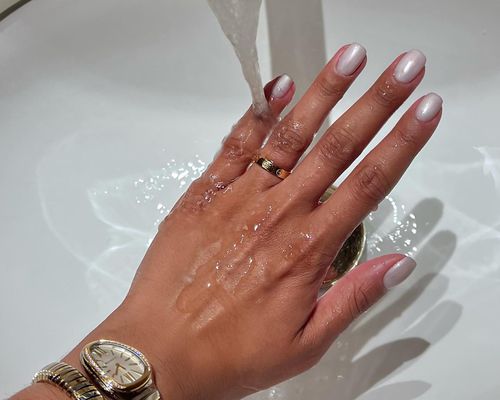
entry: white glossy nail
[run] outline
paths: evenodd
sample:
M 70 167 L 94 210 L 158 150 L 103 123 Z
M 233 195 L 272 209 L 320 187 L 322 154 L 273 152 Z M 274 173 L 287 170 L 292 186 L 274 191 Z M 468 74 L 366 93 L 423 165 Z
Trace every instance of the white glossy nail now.
M 361 45 L 357 43 L 353 43 L 346 48 L 343 53 L 340 57 L 337 63 L 337 72 L 345 76 L 352 75 L 359 67 L 362 63 L 366 56 L 366 49 Z
M 383 281 L 384 285 L 386 289 L 390 289 L 400 284 L 412 273 L 416 266 L 416 262 L 410 257 L 405 257 L 395 264 L 388 270 L 384 276 Z
M 280 98 L 284 97 L 291 87 L 293 83 L 293 80 L 287 75 L 285 74 L 278 78 L 278 79 L 274 85 L 274 86 L 271 93 L 271 98 Z
M 400 60 L 395 69 L 394 74 L 396 80 L 402 83 L 408 83 L 415 79 L 425 65 L 426 61 L 426 57 L 421 51 L 417 50 L 411 50 L 404 55 Z
M 416 117 L 419 121 L 426 122 L 431 121 L 439 113 L 442 108 L 443 100 L 438 94 L 434 93 L 430 93 L 423 97 L 416 109 Z

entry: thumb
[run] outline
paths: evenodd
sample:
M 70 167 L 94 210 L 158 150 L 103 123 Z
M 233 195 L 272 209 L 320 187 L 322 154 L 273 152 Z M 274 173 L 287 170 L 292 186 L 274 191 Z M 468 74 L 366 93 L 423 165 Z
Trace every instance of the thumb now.
M 397 253 L 376 258 L 360 265 L 347 274 L 334 284 L 319 300 L 308 322 L 305 326 L 302 336 L 310 345 L 316 344 L 325 350 L 350 323 L 375 303 L 390 289 L 404 281 L 412 272 L 416 266 L 416 262 L 411 258 Z

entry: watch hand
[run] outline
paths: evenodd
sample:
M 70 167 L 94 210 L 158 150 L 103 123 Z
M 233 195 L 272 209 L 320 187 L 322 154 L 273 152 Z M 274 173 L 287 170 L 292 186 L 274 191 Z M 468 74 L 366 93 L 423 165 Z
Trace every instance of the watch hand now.
M 118 372 L 118 369 L 120 366 L 117 362 L 115 371 L 112 376 L 115 377 Z

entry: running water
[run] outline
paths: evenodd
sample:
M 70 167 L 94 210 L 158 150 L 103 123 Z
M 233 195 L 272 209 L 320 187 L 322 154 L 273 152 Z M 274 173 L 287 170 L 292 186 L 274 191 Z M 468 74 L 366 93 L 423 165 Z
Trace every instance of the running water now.
M 252 96 L 254 109 L 259 116 L 268 113 L 268 104 L 265 98 L 258 60 L 258 55 L 256 45 L 256 39 L 260 9 L 262 0 L 208 0 L 209 5 L 216 16 L 224 33 L 231 43 L 240 62 L 243 74 L 250 88 Z

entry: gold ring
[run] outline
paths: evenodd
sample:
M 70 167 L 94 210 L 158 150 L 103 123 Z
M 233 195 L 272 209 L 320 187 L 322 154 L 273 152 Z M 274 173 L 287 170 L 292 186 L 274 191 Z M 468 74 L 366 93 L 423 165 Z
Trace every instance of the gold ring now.
M 286 170 L 275 165 L 273 161 L 265 158 L 263 157 L 258 157 L 255 163 L 262 167 L 265 170 L 283 180 L 284 179 L 290 175 L 290 172 Z

